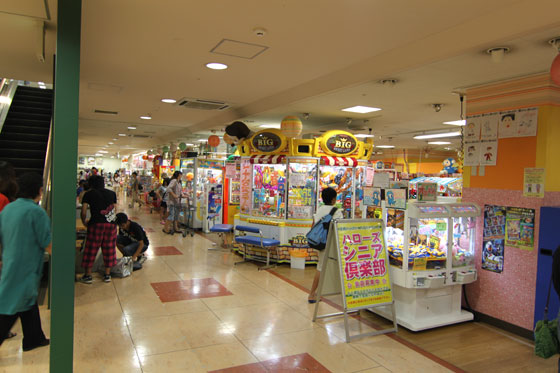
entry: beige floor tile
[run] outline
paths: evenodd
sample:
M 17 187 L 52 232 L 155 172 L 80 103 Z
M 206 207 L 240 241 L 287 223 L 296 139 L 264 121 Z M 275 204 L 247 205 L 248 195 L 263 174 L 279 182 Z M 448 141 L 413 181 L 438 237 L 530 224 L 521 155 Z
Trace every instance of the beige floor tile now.
M 380 366 L 378 367 L 372 368 L 364 370 L 361 370 L 358 372 L 355 373 L 391 373 L 391 371 L 386 368 L 382 366 Z
M 282 303 L 272 303 L 272 304 L 248 306 L 236 308 L 219 310 L 214 311 L 216 314 L 237 337 L 243 340 L 283 333 L 311 329 L 315 327 L 313 322 Z
M 304 353 L 308 353 L 328 369 L 333 372 L 351 372 L 379 366 L 379 364 L 366 356 L 350 345 L 345 343 L 337 337 L 329 334 L 322 329 L 309 330 L 270 336 L 264 336 L 254 339 L 244 341 L 244 343 L 257 358 L 262 361 L 284 356 L 287 356 Z
M 170 302 L 166 302 L 162 304 L 168 315 L 172 315 L 179 314 L 197 312 L 204 311 L 208 311 L 209 309 L 204 302 L 200 299 L 192 299 L 194 300 L 189 300 Z
M 188 336 L 176 325 L 172 322 L 172 318 L 168 316 L 158 316 L 156 317 L 130 317 L 128 322 L 131 336 L 138 354 L 141 356 L 157 354 L 180 350 L 189 349 L 190 347 Z
M 142 369 L 143 373 L 174 372 L 197 373 L 204 373 L 206 370 L 198 358 L 192 351 L 186 350 L 172 352 L 161 354 L 146 356 L 141 357 Z
M 222 322 L 211 312 L 205 311 L 179 315 L 176 315 L 170 318 L 170 322 L 180 329 L 183 334 L 187 336 L 191 348 L 195 348 L 221 344 L 234 343 L 236 339 L 231 330 L 226 324 Z
M 197 357 L 205 369 L 208 371 L 238 366 L 257 362 L 257 359 L 251 354 L 249 350 L 238 341 L 227 344 L 205 347 L 191 350 L 193 354 Z
M 396 372 L 449 372 L 448 369 L 414 351 L 409 348 L 386 336 L 378 336 L 374 337 L 368 337 L 350 344 L 368 356 L 377 361 L 383 366 L 391 371 Z

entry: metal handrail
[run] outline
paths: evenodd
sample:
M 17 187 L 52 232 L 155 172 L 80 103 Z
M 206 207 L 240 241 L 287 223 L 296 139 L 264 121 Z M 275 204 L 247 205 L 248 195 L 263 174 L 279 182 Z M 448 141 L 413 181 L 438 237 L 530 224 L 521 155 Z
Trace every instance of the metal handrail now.
M 51 119 L 45 161 L 43 177 L 43 195 L 42 199 L 41 204 L 46 211 L 49 217 L 52 217 L 52 192 L 51 188 L 52 184 L 52 153 L 53 145 L 52 147 L 53 131 L 53 122 L 51 117 Z
M 9 110 L 14 96 L 18 85 L 18 81 L 4 78 L 0 82 L 0 132 L 1 132 Z

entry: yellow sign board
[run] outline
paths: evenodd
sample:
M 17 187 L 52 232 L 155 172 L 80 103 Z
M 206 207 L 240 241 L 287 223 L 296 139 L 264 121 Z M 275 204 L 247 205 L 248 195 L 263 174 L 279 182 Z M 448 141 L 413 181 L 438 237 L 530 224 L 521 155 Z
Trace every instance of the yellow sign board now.
M 427 268 L 427 258 L 425 257 L 421 257 L 423 258 L 414 258 L 413 265 L 413 271 L 425 271 Z
M 344 289 L 343 290 L 346 309 L 360 308 L 393 302 L 389 274 L 389 266 L 383 231 L 383 224 L 381 220 L 359 221 L 349 221 L 339 220 L 336 225 L 336 229 L 340 263 Z

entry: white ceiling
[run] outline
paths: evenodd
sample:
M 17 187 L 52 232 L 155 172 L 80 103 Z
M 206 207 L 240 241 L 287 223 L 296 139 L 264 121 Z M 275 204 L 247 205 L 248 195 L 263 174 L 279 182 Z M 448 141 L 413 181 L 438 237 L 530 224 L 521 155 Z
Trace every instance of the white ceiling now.
M 450 92 L 462 87 L 544 71 L 549 67 L 554 56 L 545 41 L 560 34 L 560 0 L 506 0 L 455 2 L 440 0 L 413 1 L 349 0 L 286 0 L 271 2 L 240 0 L 234 2 L 122 0 L 83 1 L 79 148 L 80 153 L 94 153 L 113 138 L 119 138 L 109 149 L 124 154 L 154 147 L 176 140 L 207 136 L 210 129 L 220 129 L 233 120 L 245 118 L 253 125 L 279 121 L 286 114 L 312 113 L 304 125 L 306 132 L 315 132 L 322 128 L 345 126 L 345 117 L 352 117 L 354 125 L 370 115 L 348 115 L 339 110 L 344 107 L 364 104 L 383 108 L 368 124 L 378 136 L 378 144 L 390 140 L 399 146 L 415 147 L 422 146 L 403 133 L 444 127 L 442 120 L 457 119 L 459 112 L 458 97 Z M 34 18 L 1 13 L 10 10 L 3 2 L 0 6 L 0 33 L 14 35 L 0 44 L 0 77 L 51 82 L 56 22 L 56 1 L 48 0 L 52 20 L 46 22 L 46 63 L 39 63 L 35 57 Z M 223 38 L 269 47 L 254 59 L 234 57 L 210 52 Z M 164 97 L 180 98 L 185 97 L 225 101 L 233 106 L 222 112 L 186 109 L 159 102 Z M 503 44 L 512 47 L 512 53 L 499 65 L 493 64 L 482 50 Z M 203 65 L 212 61 L 227 63 L 229 70 L 211 71 Z M 30 14 L 39 14 L 41 1 L 26 0 L 20 4 L 36 6 L 25 10 Z M 395 87 L 382 86 L 376 81 L 390 77 L 400 80 Z M 257 37 L 252 30 L 258 26 L 267 30 L 265 37 Z M 118 111 L 116 116 L 96 114 L 95 109 Z M 442 112 L 434 113 L 431 103 L 444 103 Z M 146 138 L 118 137 L 118 133 L 139 134 Z M 138 117 L 149 113 L 154 119 L 144 122 Z M 132 124 L 137 130 L 126 130 Z

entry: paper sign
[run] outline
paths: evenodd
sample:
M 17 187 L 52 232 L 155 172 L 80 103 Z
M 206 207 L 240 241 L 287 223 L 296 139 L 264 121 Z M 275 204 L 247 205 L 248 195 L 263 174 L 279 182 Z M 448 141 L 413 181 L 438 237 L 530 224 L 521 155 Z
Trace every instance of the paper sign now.
M 243 160 L 241 164 L 240 173 L 240 209 L 242 213 L 246 214 L 250 214 L 251 204 L 252 180 L 251 174 L 252 172 L 252 166 L 249 160 Z
M 500 113 L 499 130 L 499 138 L 506 138 L 517 137 L 517 124 L 516 119 L 517 111 L 509 111 Z
M 374 173 L 374 169 L 371 167 L 366 167 L 366 186 L 373 186 Z
M 470 142 L 476 142 L 480 140 L 481 120 L 481 116 L 474 116 L 467 119 L 466 124 L 464 131 L 464 139 L 465 143 Z
M 406 189 L 387 189 L 385 192 L 385 198 L 388 208 L 405 209 L 406 207 Z
M 437 190 L 438 186 L 437 183 L 425 183 L 421 182 L 417 184 L 418 192 L 418 201 L 436 201 L 437 197 Z
M 236 174 L 236 164 L 232 163 L 229 163 L 225 165 L 225 177 L 230 179 L 234 179 Z
M 506 220 L 506 246 L 510 247 L 514 247 L 526 250 L 533 250 L 534 242 L 534 230 L 535 210 L 533 209 L 514 207 L 507 207 Z
M 427 268 L 427 258 L 425 257 L 421 257 L 423 258 L 414 258 L 413 265 L 413 271 L 425 271 Z
M 488 165 L 495 166 L 497 162 L 498 146 L 498 141 L 490 141 L 486 142 L 480 142 L 480 165 Z
M 545 168 L 525 168 L 524 171 L 523 194 L 526 197 L 531 197 L 544 198 L 545 174 Z
M 464 148 L 464 165 L 467 166 L 478 166 L 480 163 L 480 151 L 481 143 L 479 142 L 476 142 L 472 143 L 465 143 Z
M 376 187 L 383 188 L 388 188 L 389 186 L 390 176 L 388 173 L 382 172 L 376 172 L 374 175 L 373 185 Z
M 344 288 L 344 298 L 346 309 L 352 309 L 388 303 L 392 302 L 392 297 L 389 274 L 387 253 L 383 233 L 383 226 L 381 220 L 355 222 L 342 220 L 337 222 L 337 234 L 339 255 Z
M 307 181 L 308 175 L 305 173 L 301 173 L 291 172 L 289 180 L 291 188 L 292 187 L 301 187 L 305 186 Z
M 498 139 L 498 129 L 500 117 L 497 113 L 491 114 L 482 116 L 480 121 L 481 123 L 481 140 L 488 141 L 494 141 Z

